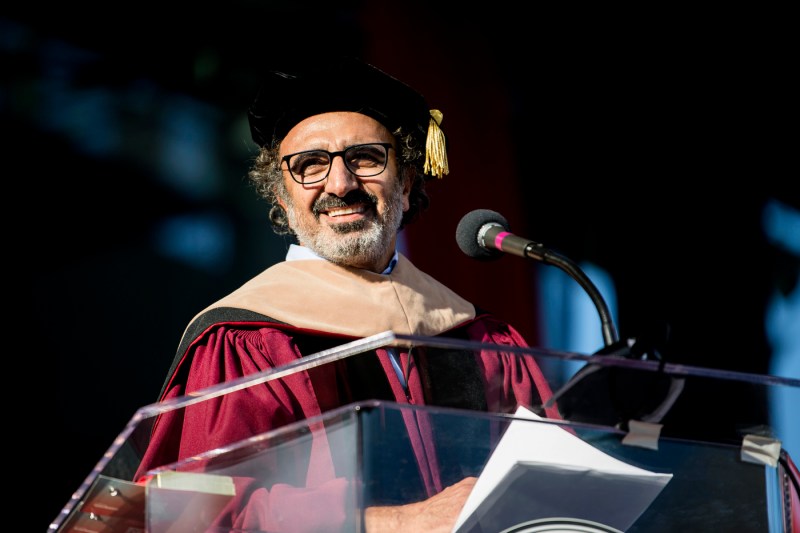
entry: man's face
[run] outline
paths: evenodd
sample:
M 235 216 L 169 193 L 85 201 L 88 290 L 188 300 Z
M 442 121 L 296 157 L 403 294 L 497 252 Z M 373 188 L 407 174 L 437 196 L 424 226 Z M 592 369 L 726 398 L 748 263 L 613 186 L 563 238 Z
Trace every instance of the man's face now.
M 404 212 L 409 208 L 410 183 L 399 178 L 395 148 L 389 148 L 386 169 L 378 175 L 367 177 L 357 176 L 347 168 L 342 157 L 333 157 L 328 177 L 317 183 L 302 185 L 293 180 L 284 161 L 282 165 L 286 194 L 279 195 L 279 202 L 286 211 L 289 224 L 301 245 L 309 247 L 319 255 L 335 263 L 380 272 L 387 266 L 394 252 L 397 232 Z M 390 143 L 394 146 L 394 138 L 383 125 L 368 116 L 352 112 L 332 112 L 309 117 L 292 128 L 281 143 L 280 157 L 299 152 L 318 149 L 337 152 L 352 146 L 369 143 Z

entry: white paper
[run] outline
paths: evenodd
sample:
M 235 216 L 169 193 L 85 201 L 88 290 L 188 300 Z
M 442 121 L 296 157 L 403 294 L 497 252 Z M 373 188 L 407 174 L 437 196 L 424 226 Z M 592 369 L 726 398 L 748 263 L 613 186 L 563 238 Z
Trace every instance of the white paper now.
M 654 473 L 635 467 L 606 454 L 559 426 L 545 423 L 540 424 L 516 420 L 510 424 L 479 478 L 462 511 L 454 529 L 458 533 L 469 531 L 476 521 L 498 502 L 513 507 L 505 509 L 506 513 L 516 513 L 530 510 L 530 514 L 548 513 L 548 504 L 558 514 L 547 516 L 529 516 L 527 520 L 557 516 L 589 519 L 624 531 L 639 517 L 672 478 L 671 474 Z M 515 504 L 513 495 L 503 494 L 510 488 L 524 487 L 525 502 L 522 510 Z M 515 414 L 518 418 L 542 420 L 530 410 L 520 407 Z M 599 504 L 598 495 L 613 503 L 620 502 L 625 508 Z

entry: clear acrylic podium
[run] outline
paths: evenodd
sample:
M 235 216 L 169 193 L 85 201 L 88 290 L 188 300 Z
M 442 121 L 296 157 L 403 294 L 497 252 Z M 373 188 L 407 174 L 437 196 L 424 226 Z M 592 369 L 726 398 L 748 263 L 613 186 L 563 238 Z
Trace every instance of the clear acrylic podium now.
M 729 386 L 738 395 L 743 388 L 761 398 L 776 392 L 800 396 L 800 380 L 687 367 L 625 357 L 590 355 L 482 344 L 454 339 L 406 336 L 387 332 L 305 357 L 296 363 L 215 386 L 195 395 L 140 408 L 50 525 L 49 532 L 146 532 L 150 533 L 284 531 L 364 531 L 364 510 L 374 506 L 402 505 L 420 501 L 467 476 L 480 477 L 457 533 L 530 533 L 542 531 L 629 532 L 719 531 L 798 532 L 798 471 L 765 420 L 754 420 L 751 414 L 724 413 L 725 428 L 697 439 L 695 427 L 675 428 L 668 413 L 683 394 L 711 390 L 725 398 Z M 146 481 L 133 482 L 157 418 L 248 392 L 250 388 L 352 357 L 373 357 L 376 347 L 411 344 L 428 359 L 466 357 L 533 358 L 547 374 L 580 367 L 586 376 L 562 388 L 554 383 L 564 420 L 540 419 L 541 404 L 522 411 L 496 412 L 430 404 L 422 406 L 372 400 L 342 406 L 314 417 L 218 446 L 184 460 L 149 470 Z M 637 420 L 656 413 L 659 423 Z M 712 426 L 715 412 L 705 414 Z M 237 516 L 237 526 L 226 518 Z

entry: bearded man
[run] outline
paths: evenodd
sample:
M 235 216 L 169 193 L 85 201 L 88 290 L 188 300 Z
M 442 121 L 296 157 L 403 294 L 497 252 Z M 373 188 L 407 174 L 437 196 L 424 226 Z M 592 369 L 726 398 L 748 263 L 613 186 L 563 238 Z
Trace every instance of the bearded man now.
M 213 385 L 296 362 L 304 356 L 385 331 L 418 336 L 441 336 L 507 346 L 528 346 L 517 330 L 511 325 L 483 311 L 419 269 L 397 249 L 398 233 L 429 205 L 425 182 L 449 172 L 441 111 L 431 110 L 420 93 L 375 67 L 354 58 L 339 58 L 289 72 L 271 72 L 248 114 L 252 136 L 260 149 L 249 175 L 258 193 L 271 204 L 269 216 L 276 233 L 295 237 L 283 262 L 270 266 L 230 294 L 201 311 L 186 328 L 160 397 L 161 401 L 184 396 Z M 488 360 L 496 355 L 465 353 L 433 368 L 422 350 L 385 346 L 365 355 L 342 360 L 252 387 L 246 393 L 161 416 L 156 422 L 139 473 L 220 447 L 360 400 L 375 399 L 406 403 L 511 412 L 518 405 L 542 405 L 552 393 L 535 362 L 514 359 Z M 354 519 L 337 507 L 349 485 L 333 472 L 318 475 L 310 471 L 306 487 L 251 487 L 235 508 L 230 508 L 219 522 L 226 527 L 272 531 L 352 530 Z M 431 448 L 422 453 L 408 436 L 410 453 L 433 474 L 420 477 L 420 500 L 391 506 L 372 501 L 359 521 L 367 531 L 450 531 L 476 479 L 472 475 L 452 482 L 438 476 Z M 457 388 L 436 385 L 458 379 Z M 547 415 L 558 416 L 554 407 Z

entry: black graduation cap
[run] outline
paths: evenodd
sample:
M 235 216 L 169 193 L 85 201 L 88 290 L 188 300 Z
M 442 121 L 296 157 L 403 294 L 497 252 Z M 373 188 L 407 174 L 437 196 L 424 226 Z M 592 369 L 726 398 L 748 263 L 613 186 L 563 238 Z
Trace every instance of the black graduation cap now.
M 417 137 L 426 147 L 425 172 L 440 178 L 449 171 L 446 154 L 445 137 L 440 127 L 442 116 L 440 111 L 430 109 L 422 95 L 406 84 L 375 67 L 357 58 L 346 56 L 324 61 L 305 62 L 293 69 L 275 70 L 268 72 L 255 100 L 248 110 L 248 116 L 252 138 L 260 146 L 269 145 L 275 140 L 280 140 L 300 121 L 317 114 L 336 111 L 353 111 L 372 117 L 393 132 L 399 128 Z

